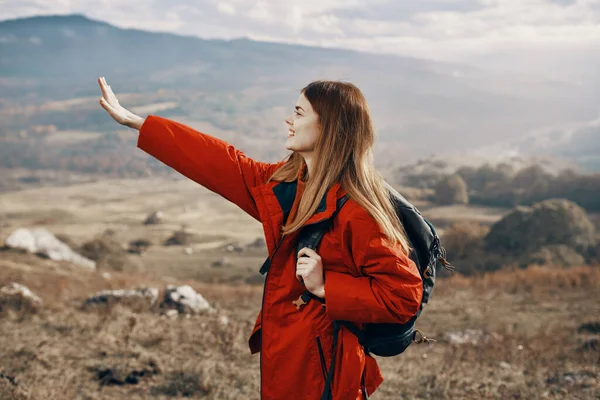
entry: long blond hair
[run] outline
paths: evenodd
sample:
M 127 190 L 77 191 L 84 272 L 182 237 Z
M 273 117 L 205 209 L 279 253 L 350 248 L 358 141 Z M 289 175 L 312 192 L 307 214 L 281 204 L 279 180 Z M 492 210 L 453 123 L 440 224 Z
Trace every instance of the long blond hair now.
M 321 200 L 328 190 L 335 182 L 339 182 L 349 197 L 362 206 L 377 222 L 392 245 L 400 245 L 408 254 L 410 247 L 406 235 L 395 211 L 383 178 L 374 167 L 372 151 L 375 135 L 366 99 L 358 88 L 350 83 L 334 81 L 314 81 L 301 90 L 318 115 L 321 132 L 317 140 L 313 160 L 313 174 L 307 181 L 296 216 L 283 227 L 282 232 L 287 235 L 297 231 L 315 212 Z M 293 152 L 286 161 L 268 180 L 291 181 L 297 178 L 305 163 L 301 155 Z

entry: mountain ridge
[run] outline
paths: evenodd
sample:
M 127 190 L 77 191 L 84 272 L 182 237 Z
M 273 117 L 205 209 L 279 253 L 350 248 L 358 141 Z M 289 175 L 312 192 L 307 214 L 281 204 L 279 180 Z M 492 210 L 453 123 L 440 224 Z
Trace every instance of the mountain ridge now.
M 57 15 L 0 20 L 0 88 L 13 103 L 26 105 L 98 95 L 96 77 L 105 75 L 118 93 L 133 93 L 147 97 L 149 101 L 170 101 L 177 105 L 172 109 L 159 112 L 164 116 L 207 121 L 219 129 L 240 133 L 240 144 L 252 151 L 251 138 L 259 136 L 266 144 L 254 154 L 280 154 L 283 144 L 276 141 L 284 130 L 283 119 L 295 100 L 301 87 L 314 79 L 339 79 L 356 83 L 367 96 L 378 134 L 378 152 L 390 164 L 438 153 L 457 154 L 513 139 L 545 126 L 559 126 L 570 121 L 586 121 L 596 116 L 600 95 L 592 87 L 571 85 L 566 82 L 549 81 L 542 77 L 501 74 L 468 66 L 392 55 L 381 55 L 350 50 L 256 41 L 246 38 L 226 39 L 205 39 L 171 33 L 122 28 L 78 14 Z M 28 122 L 13 115 L 0 123 L 0 132 L 26 129 L 27 124 L 55 122 L 57 129 L 111 130 L 101 110 L 89 110 L 89 116 L 80 116 L 81 123 L 65 122 L 59 114 L 38 114 L 30 116 Z M 164 99 L 157 94 L 169 91 L 171 97 Z M 143 102 L 126 106 L 146 106 Z

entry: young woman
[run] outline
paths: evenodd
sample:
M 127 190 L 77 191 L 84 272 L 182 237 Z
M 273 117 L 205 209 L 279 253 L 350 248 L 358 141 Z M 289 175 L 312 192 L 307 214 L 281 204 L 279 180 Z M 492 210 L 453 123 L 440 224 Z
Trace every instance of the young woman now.
M 344 320 L 358 324 L 379 322 L 404 323 L 416 314 L 422 297 L 422 282 L 418 269 L 408 256 L 408 242 L 390 201 L 382 179 L 374 167 L 371 150 L 374 142 L 374 132 L 365 98 L 357 87 L 348 83 L 329 81 L 312 82 L 301 91 L 293 113 L 285 121 L 289 128 L 285 147 L 292 152 L 284 161 L 272 164 L 254 161 L 228 143 L 179 123 L 157 116 L 139 117 L 122 107 L 104 78 L 99 78 L 102 95 L 99 103 L 119 123 L 139 130 L 138 147 L 203 186 L 223 196 L 262 223 L 270 258 L 270 267 L 264 287 L 262 307 L 249 340 L 250 351 L 261 353 L 261 399 L 307 400 L 320 399 L 324 390 L 328 367 L 335 356 L 332 389 L 332 399 L 361 399 L 375 390 L 383 380 L 375 359 L 364 352 L 355 335 L 342 327 L 334 350 L 333 321 Z M 302 227 L 330 218 L 336 210 L 336 202 L 346 194 L 349 199 L 334 218 L 332 227 L 323 237 L 317 252 L 305 247 L 296 256 L 295 241 Z M 319 300 L 302 305 L 297 300 L 306 289 Z

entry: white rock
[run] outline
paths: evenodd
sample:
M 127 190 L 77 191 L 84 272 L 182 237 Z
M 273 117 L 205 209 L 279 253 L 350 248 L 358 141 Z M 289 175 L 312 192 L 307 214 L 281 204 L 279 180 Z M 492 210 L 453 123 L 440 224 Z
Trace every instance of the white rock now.
M 163 303 L 161 304 L 161 308 L 169 308 L 176 309 L 180 313 L 186 314 L 191 313 L 193 314 L 209 310 L 212 308 L 206 300 L 189 285 L 177 286 L 168 284 L 164 297 Z
M 227 245 L 226 244 L 225 249 L 229 252 L 234 252 L 234 251 L 239 253 L 244 251 L 244 248 L 235 243 L 231 243 Z
M 463 331 L 449 332 L 445 333 L 445 337 L 449 343 L 456 345 L 463 345 L 465 344 L 476 345 L 493 341 L 502 341 L 502 336 L 498 334 L 494 333 L 487 333 L 481 330 L 468 329 Z
M 85 268 L 92 269 L 96 269 L 96 263 L 92 260 L 86 258 L 75 252 L 57 238 L 50 232 L 43 228 L 32 228 L 34 229 L 19 228 L 10 235 L 5 241 L 5 245 L 11 248 L 22 249 L 32 253 L 41 255 L 49 258 L 55 261 L 68 261 Z
M 107 280 L 112 278 L 112 275 L 108 272 L 104 272 L 103 274 L 102 272 L 102 276 L 104 279 L 108 279 Z
M 42 299 L 36 295 L 26 286 L 16 283 L 12 283 L 1 288 L 0 289 L 0 303 L 6 303 L 10 305 L 17 306 L 25 305 L 26 304 L 35 309 L 40 308 L 43 304 Z
M 148 215 L 144 222 L 144 224 L 149 225 L 154 224 L 158 224 L 162 222 L 164 218 L 164 213 L 161 211 L 156 211 Z
M 188 255 L 194 254 L 193 253 L 193 249 L 190 247 L 185 247 L 184 249 L 184 253 Z
M 512 368 L 511 364 L 508 363 L 504 361 L 501 361 L 499 364 L 500 368 L 505 369 L 510 369 Z
M 227 326 L 229 324 L 230 320 L 228 316 L 224 315 L 223 315 L 219 317 L 219 323 L 224 326 Z
M 87 299 L 85 303 L 89 305 L 98 304 L 105 304 L 109 302 L 114 302 L 126 305 L 144 305 L 150 307 L 157 303 L 159 291 L 157 288 L 137 288 L 139 289 L 127 290 L 123 289 L 109 290 L 104 290 L 97 293 L 93 296 Z

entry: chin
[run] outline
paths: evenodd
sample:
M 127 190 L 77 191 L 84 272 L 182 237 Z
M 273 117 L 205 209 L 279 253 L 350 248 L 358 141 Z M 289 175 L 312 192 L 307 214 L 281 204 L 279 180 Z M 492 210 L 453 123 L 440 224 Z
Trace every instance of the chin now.
M 286 142 L 285 147 L 287 150 L 292 151 L 296 151 L 295 147 L 292 143 Z

